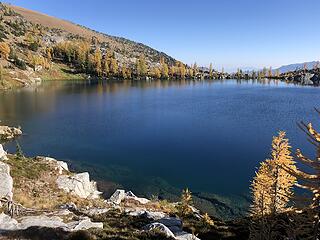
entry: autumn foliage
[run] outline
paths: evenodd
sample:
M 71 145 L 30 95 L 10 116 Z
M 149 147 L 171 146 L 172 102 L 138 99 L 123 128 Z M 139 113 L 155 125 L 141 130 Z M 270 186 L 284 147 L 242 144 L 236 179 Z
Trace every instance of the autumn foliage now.
M 313 144 L 316 150 L 315 158 L 311 159 L 304 155 L 299 148 L 296 152 L 296 160 L 304 167 L 299 170 L 291 155 L 291 148 L 284 132 L 280 132 L 279 135 L 273 138 L 272 147 L 271 158 L 261 163 L 252 184 L 252 192 L 253 202 L 250 212 L 251 217 L 250 232 L 250 239 L 264 240 L 281 239 L 307 239 L 314 240 L 319 239 L 320 231 L 319 227 L 320 201 L 320 133 L 315 129 L 311 123 L 307 124 L 301 122 L 299 126 L 307 136 L 310 143 Z M 310 192 L 304 195 L 304 197 L 294 195 L 293 189 L 294 185 Z

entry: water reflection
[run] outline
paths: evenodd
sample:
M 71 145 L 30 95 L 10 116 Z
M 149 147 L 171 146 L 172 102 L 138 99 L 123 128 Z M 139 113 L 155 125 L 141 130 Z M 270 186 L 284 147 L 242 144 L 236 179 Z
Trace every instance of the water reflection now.
M 87 95 L 93 94 L 97 95 L 112 94 L 119 92 L 125 93 L 131 91 L 136 88 L 143 90 L 152 89 L 177 88 L 177 89 L 184 88 L 200 87 L 203 86 L 209 87 L 213 85 L 230 84 L 244 85 L 252 84 L 250 85 L 289 86 L 293 86 L 292 84 L 288 84 L 274 80 L 267 79 L 255 80 L 224 80 L 226 79 L 209 81 L 205 80 L 194 80 L 156 81 L 100 81 L 95 79 L 86 81 L 81 80 L 63 81 L 49 81 L 37 86 L 14 91 L 2 92 L 0 94 L 0 120 L 6 124 L 15 124 L 20 122 L 18 121 L 27 118 L 31 118 L 36 114 L 51 111 L 56 107 L 56 103 L 58 98 L 67 94 L 82 94 L 84 102 Z
M 196 190 L 202 190 L 218 192 L 242 192 L 248 190 L 248 184 L 258 163 L 267 157 L 272 136 L 280 129 L 287 131 L 294 146 L 309 148 L 296 127 L 296 122 L 303 119 L 314 120 L 312 109 L 320 100 L 319 89 L 301 87 L 272 80 L 230 80 L 196 81 L 183 80 L 179 81 L 120 81 L 106 82 L 91 80 L 89 81 L 48 81 L 38 87 L 0 93 L 0 119 L 7 125 L 21 125 L 26 134 L 20 140 L 25 152 L 29 155 L 49 155 L 63 159 L 69 159 L 75 162 L 90 163 L 93 169 L 105 167 L 110 170 L 112 165 L 121 166 L 117 169 L 130 168 L 133 176 L 130 181 L 126 180 L 109 171 L 105 171 L 105 178 L 111 181 L 121 180 L 122 184 L 132 184 L 138 173 L 142 176 L 151 175 L 163 179 L 177 187 L 192 187 Z M 6 145 L 10 150 L 14 151 L 14 146 Z M 236 184 L 228 179 L 237 179 Z

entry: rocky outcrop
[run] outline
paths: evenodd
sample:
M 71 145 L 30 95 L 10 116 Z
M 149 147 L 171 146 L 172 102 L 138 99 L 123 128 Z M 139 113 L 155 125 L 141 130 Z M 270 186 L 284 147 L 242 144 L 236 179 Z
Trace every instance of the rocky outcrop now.
M 93 228 L 97 228 L 102 229 L 103 227 L 103 223 L 99 222 L 92 222 L 90 218 L 86 218 L 81 220 L 80 221 L 69 224 L 68 225 L 68 229 L 69 227 L 72 231 L 83 230 L 87 230 Z
M 44 215 L 36 216 L 29 216 L 23 217 L 17 220 L 1 212 L 0 217 L 0 229 L 3 231 L 22 230 L 27 229 L 30 227 L 38 227 L 57 228 L 61 228 L 67 231 L 72 231 L 85 230 L 93 228 L 98 228 L 103 229 L 103 223 L 99 222 L 92 222 L 88 217 L 84 218 L 77 221 L 73 221 L 65 223 L 61 217 L 57 216 L 48 216 Z
M 294 81 L 299 83 L 303 85 L 312 85 L 314 84 L 312 80 L 311 80 L 314 76 L 315 75 L 310 73 L 306 73 L 304 74 L 299 74 L 294 76 Z
M 81 198 L 95 199 L 99 197 L 102 193 L 97 190 L 97 186 L 96 182 L 92 181 L 90 181 L 90 177 L 88 172 L 83 172 L 85 173 L 81 173 L 73 175 L 63 175 L 59 176 L 56 182 L 58 186 L 58 188 L 75 195 Z
M 118 204 L 117 205 L 121 203 L 125 198 L 125 190 L 121 190 L 120 189 L 116 190 L 113 194 L 113 195 L 106 201 L 114 204 Z
M 6 231 L 17 230 L 18 228 L 18 224 L 17 220 L 14 219 L 7 215 L 3 213 L 1 213 L 0 216 L 0 232 L 3 231 L 8 230 Z
M 44 161 L 49 164 L 53 166 L 53 167 L 60 175 L 64 173 L 65 172 L 69 172 L 68 164 L 66 162 L 60 161 L 50 157 L 45 157 L 39 156 L 35 159 L 42 161 Z
M 314 74 L 310 79 L 314 84 L 315 85 L 319 85 L 320 83 L 320 75 L 318 74 Z
M 22 135 L 22 132 L 20 128 L 11 127 L 7 126 L 0 126 L 0 140 L 6 141 L 11 140 L 18 136 Z
M 7 154 L 4 150 L 2 145 L 0 143 L 0 161 L 3 160 L 7 160 Z
M 123 201 L 126 200 L 131 200 L 136 201 L 141 204 L 146 204 L 151 201 L 145 198 L 141 198 L 134 195 L 131 191 L 125 192 L 125 190 L 121 190 L 119 189 L 114 192 L 114 193 L 107 201 L 107 202 L 112 203 L 118 205 Z
M 133 209 L 125 209 L 125 213 L 129 215 L 130 216 L 140 217 L 144 217 L 151 220 L 155 221 L 156 220 L 162 219 L 168 216 L 163 212 L 147 211 L 149 210 L 136 208 Z
M 166 235 L 167 237 L 171 237 L 177 240 L 200 240 L 200 239 L 193 235 L 182 230 L 182 222 L 179 218 L 171 217 L 164 217 L 146 226 L 145 225 L 145 230 L 150 231 L 159 231 Z
M 125 198 L 127 200 L 131 200 L 139 202 L 141 204 L 146 204 L 150 202 L 150 200 L 145 198 L 138 197 L 130 191 L 128 191 L 127 193 L 126 191 Z
M 314 69 L 304 70 L 305 69 L 293 71 L 284 73 L 279 76 L 278 79 L 284 80 L 288 82 L 292 82 L 297 83 L 303 85 L 310 85 L 319 86 L 320 84 L 320 68 L 316 68 L 318 69 Z
M 6 198 L 8 200 L 12 200 L 13 194 L 13 180 L 10 174 L 10 166 L 7 164 L 1 161 L 0 162 L 0 199 Z
M 192 234 L 182 231 L 180 232 L 175 235 L 175 239 L 178 240 L 200 240 L 199 238 Z
M 20 219 L 20 223 L 18 223 L 17 228 L 20 229 L 26 229 L 33 226 L 43 227 L 56 228 L 66 228 L 67 226 L 60 217 L 56 216 L 50 217 L 43 215 L 39 215 L 41 216 L 30 216 L 24 217 Z
M 12 217 L 4 213 L 0 213 L 0 233 L 6 234 L 12 232 L 26 232 L 30 230 L 46 228 L 59 229 L 68 232 L 83 230 L 87 230 L 93 228 L 103 229 L 103 222 L 111 216 L 114 218 L 113 213 L 109 210 L 115 210 L 120 212 L 127 216 L 131 216 L 129 226 L 136 226 L 136 219 L 143 219 L 148 225 L 142 229 L 143 225 L 135 228 L 136 232 L 151 231 L 161 232 L 170 238 L 183 240 L 196 239 L 192 234 L 187 233 L 182 230 L 182 221 L 178 218 L 170 217 L 169 214 L 157 209 L 153 204 L 148 204 L 150 200 L 138 197 L 132 192 L 119 189 L 107 200 L 103 203 L 103 201 L 87 200 L 83 202 L 91 202 L 85 206 L 80 204 L 79 207 L 73 203 L 58 203 L 59 208 L 53 207 L 39 211 L 38 207 L 31 207 L 27 208 L 14 201 L 18 199 L 13 199 L 13 180 L 10 174 L 10 166 L 4 161 L 0 161 L 0 199 L 4 202 L 10 201 L 14 206 L 18 206 L 17 211 L 11 212 Z M 88 172 L 76 174 L 70 173 L 67 163 L 48 157 L 36 157 L 36 159 L 29 159 L 35 164 L 41 164 L 46 165 L 44 175 L 50 175 L 52 182 L 56 181 L 57 187 L 63 190 L 67 193 L 72 194 L 81 198 L 90 199 L 99 198 L 101 193 L 97 190 L 97 183 L 91 180 Z M 0 154 L 1 159 L 6 159 L 12 164 L 15 164 L 10 154 L 8 159 L 6 153 L 0 144 Z M 99 221 L 100 218 L 102 222 L 93 222 L 94 220 Z M 120 215 L 118 221 L 122 221 Z M 91 208 L 87 206 L 95 206 Z M 12 168 L 16 167 L 12 165 Z
M 175 236 L 170 229 L 163 224 L 161 223 L 152 223 L 148 225 L 145 228 L 146 231 L 155 231 L 163 233 L 166 237 L 171 238 L 175 238 Z

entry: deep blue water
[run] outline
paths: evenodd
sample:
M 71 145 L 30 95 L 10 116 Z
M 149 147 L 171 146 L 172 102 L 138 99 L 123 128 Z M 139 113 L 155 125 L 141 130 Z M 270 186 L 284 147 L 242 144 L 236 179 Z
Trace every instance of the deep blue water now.
M 301 120 L 313 121 L 316 127 L 318 119 L 312 108 L 320 106 L 320 88 L 302 87 L 276 82 L 259 83 L 250 81 L 225 80 L 227 81 L 179 82 L 128 82 L 108 83 L 86 82 L 48 82 L 36 88 L 0 93 L 0 119 L 5 123 L 11 125 L 21 125 L 25 134 L 19 141 L 26 155 L 47 155 L 70 161 L 75 164 L 85 164 L 103 172 L 102 177 L 110 181 L 116 181 L 130 188 L 130 181 L 142 182 L 146 178 L 156 177 L 178 188 L 188 187 L 192 190 L 226 194 L 235 194 L 247 192 L 256 168 L 261 161 L 268 157 L 272 138 L 279 130 L 286 130 L 294 149 L 298 146 L 309 153 L 311 149 L 303 134 L 296 126 L 296 122 Z M 5 147 L 10 151 L 14 151 L 14 146 L 9 144 Z

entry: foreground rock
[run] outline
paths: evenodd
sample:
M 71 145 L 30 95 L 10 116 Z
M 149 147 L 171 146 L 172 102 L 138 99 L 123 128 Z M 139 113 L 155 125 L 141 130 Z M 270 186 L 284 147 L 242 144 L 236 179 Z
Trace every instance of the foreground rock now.
M 10 169 L 9 165 L 1 161 L 0 162 L 0 200 L 4 198 L 8 200 L 12 200 L 13 194 L 13 180 L 10 174 Z
M 182 230 L 182 226 L 183 226 L 182 222 L 179 218 L 171 217 L 164 217 L 150 224 L 145 227 L 145 230 L 150 231 L 159 231 L 166 235 L 167 237 L 171 237 L 178 240 L 200 240 L 200 239 L 193 235 Z
M 0 140 L 6 141 L 11 140 L 18 136 L 22 135 L 22 132 L 20 128 L 11 127 L 7 126 L 0 126 Z
M 127 192 L 124 191 L 126 190 L 122 190 L 118 189 L 119 190 L 116 190 L 114 194 L 107 200 L 107 202 L 112 203 L 118 205 L 123 201 L 126 200 L 132 200 L 140 203 L 141 204 L 146 204 L 151 201 L 145 198 L 141 198 L 134 195 L 131 191 Z
M 163 212 L 149 211 L 145 209 L 133 208 L 135 209 L 125 209 L 125 213 L 129 215 L 130 216 L 140 217 L 144 217 L 155 221 L 156 220 L 162 219 L 169 216 Z
M 73 221 L 65 223 L 61 217 L 55 216 L 50 217 L 45 215 L 35 216 L 31 216 L 23 217 L 17 220 L 1 212 L 0 217 L 0 228 L 2 231 L 23 230 L 27 229 L 30 227 L 40 227 L 57 228 L 61 228 L 67 231 L 71 231 L 86 230 L 93 228 L 97 228 L 102 229 L 104 224 L 100 222 L 93 222 L 88 218 L 84 218 L 78 221 Z
M 54 168 L 60 175 L 64 173 L 62 172 L 69 172 L 68 164 L 66 162 L 60 161 L 50 157 L 45 157 L 39 156 L 35 159 L 46 162 L 51 165 L 53 165 Z
M 1 213 L 0 216 L 0 234 L 2 230 L 3 231 L 8 231 L 17 230 L 18 223 L 17 220 L 14 219 L 7 215 L 3 213 Z
M 147 225 L 145 228 L 146 231 L 157 231 L 163 233 L 166 237 L 171 238 L 175 238 L 175 236 L 168 227 L 167 228 L 164 224 L 160 223 L 154 223 Z
M 3 160 L 7 160 L 7 154 L 4 150 L 2 145 L 0 143 L 0 161 Z
M 96 182 L 92 181 L 90 181 L 90 178 L 89 173 L 86 172 L 73 175 L 63 175 L 59 176 L 56 182 L 57 182 L 58 188 L 59 188 L 67 192 L 75 195 L 81 198 L 94 199 L 95 199 L 99 198 L 102 193 L 97 190 L 97 186 Z

